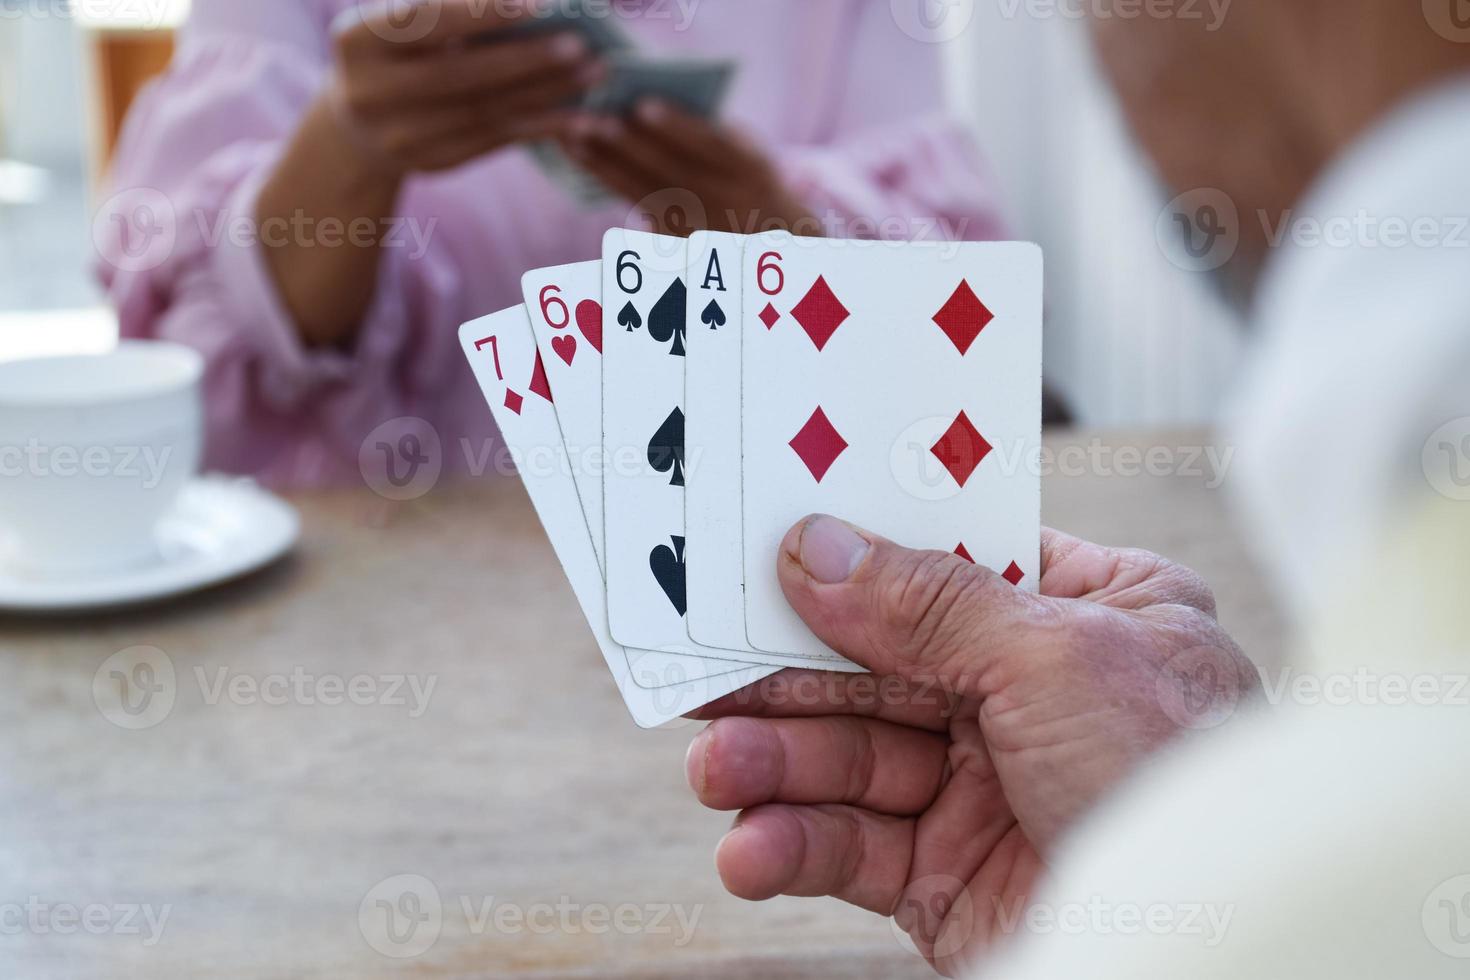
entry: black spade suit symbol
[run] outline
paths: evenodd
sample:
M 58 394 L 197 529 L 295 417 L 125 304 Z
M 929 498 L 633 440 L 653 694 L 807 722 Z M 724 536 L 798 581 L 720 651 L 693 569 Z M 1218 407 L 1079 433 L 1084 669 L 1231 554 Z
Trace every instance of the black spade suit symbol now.
M 712 330 L 716 330 L 726 324 L 727 318 L 725 313 L 715 300 L 711 300 L 701 314 L 701 321 Z
M 617 318 L 619 325 L 624 326 L 629 333 L 642 326 L 642 317 L 630 300 L 620 311 Z
M 660 473 L 671 473 L 670 486 L 685 487 L 684 470 L 685 442 L 685 418 L 680 408 L 675 408 L 652 436 L 648 446 L 647 457 L 651 466 Z
M 650 568 L 656 580 L 673 606 L 682 618 L 687 612 L 686 587 L 685 538 L 680 536 L 671 536 L 673 547 L 666 545 L 659 545 L 653 549 L 649 556 Z
M 685 357 L 684 342 L 686 309 L 686 291 L 682 279 L 676 278 L 652 308 L 649 315 L 648 334 L 659 344 L 672 342 L 670 356 Z

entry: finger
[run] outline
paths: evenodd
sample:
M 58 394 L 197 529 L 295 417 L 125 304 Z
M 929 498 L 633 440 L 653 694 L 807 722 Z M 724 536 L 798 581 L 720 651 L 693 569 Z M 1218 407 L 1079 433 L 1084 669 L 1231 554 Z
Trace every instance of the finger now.
M 491 101 L 490 110 L 496 117 L 507 118 L 559 108 L 572 108 L 578 99 L 606 76 L 606 65 L 593 62 L 578 67 L 574 72 L 553 74 L 511 89 Z
M 812 804 L 837 802 L 892 815 L 917 815 L 933 802 L 946 778 L 948 739 L 938 734 L 872 720 L 849 717 L 768 720 L 733 717 L 715 721 L 693 739 L 686 760 L 686 775 L 702 804 L 713 809 L 732 810 L 768 803 Z
M 570 156 L 615 195 L 629 201 L 639 201 L 655 191 L 666 187 L 656 176 L 636 167 L 618 155 L 604 152 L 599 148 L 594 148 L 582 137 L 567 141 L 564 146 Z
M 911 550 L 830 517 L 818 515 L 799 523 L 787 533 L 777 556 L 777 573 L 788 602 L 820 639 L 852 660 L 878 674 L 894 674 L 913 679 L 938 678 L 961 694 L 982 695 L 999 688 L 998 670 L 1014 660 L 1010 654 L 1034 655 L 1051 643 L 1062 649 L 1067 618 L 1062 605 L 1018 589 L 994 572 L 946 552 Z
M 1162 604 L 1187 605 L 1214 616 L 1216 611 L 1214 595 L 1202 577 L 1188 568 L 1141 549 L 1117 549 L 1095 544 L 1049 529 L 1044 529 L 1042 539 L 1042 564 L 1041 593 L 1051 596 L 1084 599 L 1118 608 L 1135 609 Z
M 791 806 L 774 804 L 745 811 L 716 849 L 716 865 L 726 889 L 736 896 L 757 902 L 782 894 L 807 897 L 831 896 L 884 915 L 891 914 L 904 886 L 913 847 L 915 823 L 909 819 L 884 816 L 848 806 Z
M 741 168 L 743 160 L 751 156 L 751 146 L 717 125 L 660 99 L 646 99 L 639 103 L 630 120 L 633 129 L 648 140 L 662 146 L 668 152 L 698 167 L 723 172 Z
M 685 186 L 692 168 L 689 161 L 670 151 L 657 142 L 642 138 L 617 119 L 599 120 L 588 137 L 589 151 L 596 155 L 616 159 L 623 168 L 646 174 L 659 188 Z
M 551 37 L 448 52 L 410 60 L 373 62 L 358 69 L 362 81 L 354 90 L 354 106 L 360 104 L 364 112 L 390 111 L 396 107 L 478 99 L 487 101 L 507 97 L 514 88 L 589 76 L 591 61 L 584 41 L 575 34 L 562 34 Z
M 382 141 L 393 152 L 407 156 L 430 149 L 439 144 L 494 130 L 504 130 L 524 120 L 546 114 L 565 106 L 580 87 L 575 79 L 517 91 L 496 105 L 483 102 L 453 103 L 424 107 L 418 111 L 401 113 L 392 120 L 381 123 L 385 130 Z
M 898 677 L 788 668 L 697 709 L 688 716 L 702 721 L 731 716 L 791 718 L 843 715 L 872 718 L 933 732 L 945 732 L 961 701 L 958 696 L 931 680 L 913 683 Z
M 523 11 L 501 9 L 504 5 L 462 0 L 361 0 L 353 15 L 358 23 L 340 33 L 341 40 L 355 49 L 380 49 L 386 45 L 395 50 L 407 53 L 439 48 L 449 43 L 498 33 L 524 20 Z
M 536 140 L 553 138 L 565 125 L 564 114 L 547 113 L 492 127 L 473 127 L 457 137 L 444 139 L 419 146 L 408 156 L 416 169 L 434 171 L 456 167 L 507 146 Z

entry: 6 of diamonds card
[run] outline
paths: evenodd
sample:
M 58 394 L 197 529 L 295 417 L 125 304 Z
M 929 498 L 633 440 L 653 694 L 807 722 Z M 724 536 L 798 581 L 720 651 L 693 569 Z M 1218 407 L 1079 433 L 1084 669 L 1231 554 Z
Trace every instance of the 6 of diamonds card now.
M 793 524 L 810 513 L 830 513 L 911 547 L 948 550 L 991 568 L 1021 587 L 1035 589 L 1039 576 L 1042 258 L 1039 248 L 1027 243 L 901 243 L 816 240 L 776 233 L 749 238 L 743 261 L 743 491 L 747 634 L 756 649 L 835 658 L 787 605 L 774 572 L 780 540 Z

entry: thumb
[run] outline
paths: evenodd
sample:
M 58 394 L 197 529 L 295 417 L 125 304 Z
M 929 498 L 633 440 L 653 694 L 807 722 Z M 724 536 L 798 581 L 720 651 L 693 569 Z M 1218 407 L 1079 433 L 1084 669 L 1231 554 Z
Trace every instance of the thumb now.
M 1058 605 L 1016 588 L 994 572 L 948 552 L 910 550 L 880 536 L 825 515 L 813 515 L 794 526 L 783 539 L 778 560 L 778 576 L 787 600 L 818 638 L 843 655 L 879 675 L 897 674 L 914 680 L 939 681 L 961 694 L 982 695 L 997 690 L 1013 657 L 1041 645 L 1048 648 L 1063 624 Z

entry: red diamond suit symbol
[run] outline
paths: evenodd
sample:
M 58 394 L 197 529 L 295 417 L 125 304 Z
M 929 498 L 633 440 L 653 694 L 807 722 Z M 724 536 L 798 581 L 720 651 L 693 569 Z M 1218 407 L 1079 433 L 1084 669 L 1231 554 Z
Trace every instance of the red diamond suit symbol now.
M 975 294 L 966 280 L 962 280 L 950 298 L 932 319 L 957 348 L 962 356 L 966 354 L 983 329 L 994 319 L 994 315 Z
M 823 350 L 833 335 L 851 315 L 836 297 L 824 277 L 819 276 L 815 283 L 799 303 L 792 309 L 791 314 L 803 328 L 819 351 Z
M 773 329 L 775 325 L 780 319 L 780 313 L 776 310 L 772 304 L 768 303 L 759 315 L 760 320 L 764 323 L 768 330 Z
M 819 483 L 839 456 L 850 446 L 835 428 L 819 406 L 789 444 Z
M 930 451 L 954 479 L 962 488 L 976 469 L 993 448 L 973 425 L 962 410 L 949 428 Z

